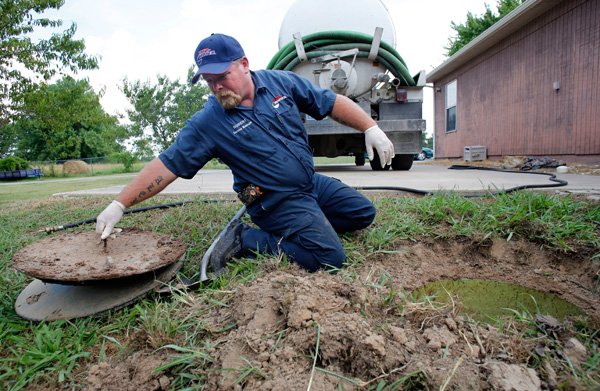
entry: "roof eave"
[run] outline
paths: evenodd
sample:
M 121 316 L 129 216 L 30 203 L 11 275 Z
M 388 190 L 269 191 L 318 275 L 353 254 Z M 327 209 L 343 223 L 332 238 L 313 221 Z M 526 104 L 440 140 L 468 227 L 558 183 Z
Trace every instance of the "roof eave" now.
M 466 63 L 478 56 L 530 22 L 545 12 L 564 0 L 528 0 L 523 3 L 466 45 L 440 65 L 427 74 L 427 82 L 436 82 Z

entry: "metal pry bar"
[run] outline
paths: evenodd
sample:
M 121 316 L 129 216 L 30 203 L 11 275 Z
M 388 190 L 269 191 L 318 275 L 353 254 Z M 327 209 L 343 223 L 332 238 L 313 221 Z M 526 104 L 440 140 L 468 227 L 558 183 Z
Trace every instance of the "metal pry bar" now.
M 229 228 L 233 221 L 241 218 L 246 211 L 246 207 L 247 206 L 243 205 L 234 216 L 228 223 L 225 228 L 221 231 L 217 237 L 212 243 L 204 255 L 201 262 L 201 269 L 200 282 L 204 282 L 209 280 L 207 273 L 207 268 L 210 256 L 216 245 L 220 239 Z

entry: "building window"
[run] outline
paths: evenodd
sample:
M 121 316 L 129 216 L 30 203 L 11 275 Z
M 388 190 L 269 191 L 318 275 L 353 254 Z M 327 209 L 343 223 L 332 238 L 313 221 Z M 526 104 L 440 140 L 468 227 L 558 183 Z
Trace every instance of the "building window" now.
M 446 103 L 445 101 L 446 127 L 446 132 L 451 132 L 456 131 L 456 118 L 457 112 L 456 108 L 457 104 L 457 84 L 456 80 L 454 80 L 447 84 L 445 88 L 445 95 Z

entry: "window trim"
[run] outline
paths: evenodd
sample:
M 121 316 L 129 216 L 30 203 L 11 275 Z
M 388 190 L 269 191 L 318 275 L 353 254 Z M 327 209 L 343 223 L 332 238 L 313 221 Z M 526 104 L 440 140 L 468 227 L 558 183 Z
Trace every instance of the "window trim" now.
M 444 110 L 444 125 L 445 133 L 452 133 L 457 131 L 457 103 L 458 98 L 457 89 L 457 80 L 455 79 L 445 84 L 445 92 L 444 97 L 445 101 Z M 448 110 L 454 108 L 454 125 L 453 129 L 449 129 Z M 449 98 L 451 93 L 453 93 L 453 103 Z M 453 90 L 452 92 L 451 87 Z M 452 105 L 450 104 L 455 103 Z

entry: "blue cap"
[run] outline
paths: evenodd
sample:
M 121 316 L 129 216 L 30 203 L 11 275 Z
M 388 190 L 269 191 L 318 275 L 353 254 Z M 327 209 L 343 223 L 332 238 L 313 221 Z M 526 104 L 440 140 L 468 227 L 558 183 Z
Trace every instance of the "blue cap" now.
M 227 70 L 233 61 L 245 56 L 244 50 L 235 38 L 222 34 L 211 34 L 210 36 L 202 40 L 197 47 L 194 53 L 194 60 L 198 66 L 198 70 L 191 80 L 193 85 L 198 81 L 201 74 L 222 74 Z

